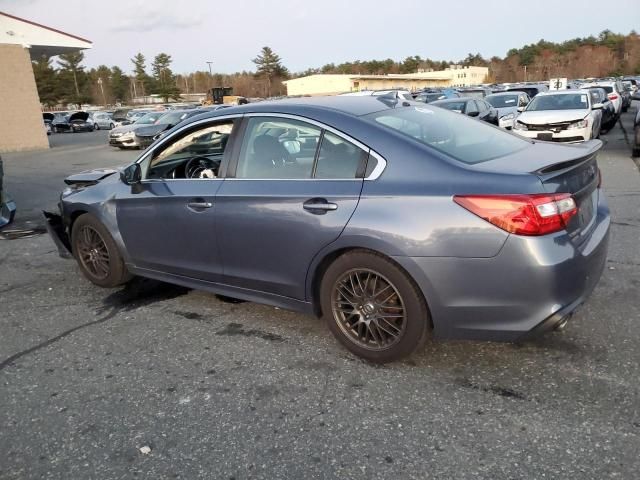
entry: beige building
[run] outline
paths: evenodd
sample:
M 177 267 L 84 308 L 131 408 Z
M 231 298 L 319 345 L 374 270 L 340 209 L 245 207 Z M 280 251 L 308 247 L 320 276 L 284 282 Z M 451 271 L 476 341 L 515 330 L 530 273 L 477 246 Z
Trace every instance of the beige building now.
M 453 65 L 451 67 L 441 71 L 420 72 L 409 74 L 370 75 L 350 74 L 319 74 L 293 79 L 283 82 L 287 86 L 287 95 L 329 95 L 366 90 L 382 90 L 396 88 L 412 91 L 432 87 L 460 87 L 481 84 L 488 74 L 488 67 L 464 67 Z
M 41 107 L 34 76 L 31 61 L 44 55 L 48 57 L 90 48 L 92 45 L 90 41 L 20 18 L 0 12 L 0 152 L 46 149 L 49 145 L 44 128 Z

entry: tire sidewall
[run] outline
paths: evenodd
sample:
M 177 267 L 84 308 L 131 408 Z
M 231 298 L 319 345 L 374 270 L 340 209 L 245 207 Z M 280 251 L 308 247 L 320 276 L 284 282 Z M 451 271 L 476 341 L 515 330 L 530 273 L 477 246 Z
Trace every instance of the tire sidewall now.
M 372 362 L 383 363 L 397 360 L 410 355 L 417 349 L 423 346 L 429 332 L 429 314 L 427 306 L 422 295 L 413 281 L 401 268 L 383 256 L 363 251 L 356 251 L 347 253 L 335 260 L 326 271 L 322 279 L 320 289 L 320 300 L 324 319 L 333 335 L 351 352 Z M 348 271 L 356 268 L 366 268 L 377 272 L 393 283 L 401 297 L 405 308 L 407 325 L 406 329 L 401 340 L 389 349 L 378 351 L 368 350 L 358 345 L 348 338 L 334 319 L 331 298 L 333 286 L 338 278 Z
M 88 280 L 97 285 L 103 287 L 113 287 L 121 284 L 128 280 L 128 275 L 121 255 L 111 235 L 103 224 L 90 214 L 83 214 L 74 222 L 71 234 L 72 251 L 82 273 Z M 99 279 L 93 276 L 83 265 L 79 257 L 77 250 L 78 237 L 83 226 L 89 226 L 95 230 L 100 236 L 105 244 L 109 255 L 109 275 L 103 279 Z

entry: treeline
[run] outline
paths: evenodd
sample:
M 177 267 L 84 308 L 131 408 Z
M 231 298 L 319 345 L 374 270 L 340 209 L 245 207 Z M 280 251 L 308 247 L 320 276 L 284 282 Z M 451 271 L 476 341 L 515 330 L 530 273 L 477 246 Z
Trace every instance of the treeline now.
M 58 56 L 55 65 L 51 58 L 45 57 L 33 61 L 33 68 L 41 103 L 48 107 L 85 104 L 110 105 L 128 102 L 135 97 L 158 95 L 166 101 L 173 99 L 180 99 L 181 94 L 204 93 L 214 87 L 232 87 L 235 94 L 250 97 L 267 97 L 287 94 L 282 81 L 290 76 L 288 70 L 283 66 L 280 58 L 270 47 L 264 47 L 252 61 L 256 67 L 255 73 L 245 71 L 232 74 L 224 74 L 200 71 L 182 75 L 175 75 L 171 69 L 172 57 L 165 53 L 158 53 L 148 67 L 146 58 L 141 52 L 131 58 L 132 70 L 130 76 L 117 66 L 109 67 L 105 65 L 87 70 L 82 64 L 85 55 L 81 52 Z
M 55 65 L 51 59 L 43 58 L 32 62 L 41 102 L 47 106 L 90 103 L 110 105 L 129 102 L 134 97 L 157 94 L 167 101 L 188 93 L 203 93 L 214 87 L 233 87 L 234 94 L 249 97 L 267 97 L 287 94 L 282 80 L 314 74 L 378 74 L 413 73 L 418 71 L 441 70 L 454 63 L 466 66 L 487 66 L 489 70 L 488 82 L 513 82 L 527 80 L 546 80 L 552 77 L 580 78 L 630 74 L 640 74 L 640 37 L 634 30 L 626 36 L 606 30 L 598 35 L 574 39 L 559 43 L 544 41 L 509 50 L 505 58 L 494 57 L 486 59 L 478 52 L 458 61 L 436 60 L 415 55 L 398 62 L 392 59 L 344 62 L 339 64 L 332 63 L 292 74 L 287 69 L 278 55 L 270 47 L 264 47 L 252 61 L 256 67 L 255 71 L 245 71 L 229 74 L 201 71 L 184 74 L 174 74 L 171 68 L 172 57 L 165 53 L 158 53 L 148 66 L 146 57 L 140 53 L 131 58 L 131 72 L 125 72 L 117 66 L 110 67 L 103 65 L 88 70 L 82 64 L 85 56 L 82 52 L 58 56 Z

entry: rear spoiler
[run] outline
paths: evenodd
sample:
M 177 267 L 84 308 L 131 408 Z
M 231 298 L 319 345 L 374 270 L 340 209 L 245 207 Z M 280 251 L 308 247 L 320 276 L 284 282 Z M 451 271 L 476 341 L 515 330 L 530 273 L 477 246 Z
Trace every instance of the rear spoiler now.
M 585 150 L 584 154 L 578 158 L 569 160 L 546 166 L 541 169 L 531 172 L 538 175 L 543 175 L 574 167 L 580 164 L 590 160 L 602 149 L 604 144 L 599 140 L 590 140 L 581 144 L 572 145 L 571 147 Z

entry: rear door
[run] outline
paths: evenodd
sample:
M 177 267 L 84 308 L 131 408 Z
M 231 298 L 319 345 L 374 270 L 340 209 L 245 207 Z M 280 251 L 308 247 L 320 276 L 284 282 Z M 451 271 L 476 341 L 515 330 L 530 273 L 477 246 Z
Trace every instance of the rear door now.
M 311 121 L 290 116 L 264 115 L 251 114 L 245 120 L 243 138 L 228 174 L 216 196 L 216 231 L 223 264 L 223 281 L 230 285 L 304 300 L 306 275 L 313 258 L 321 249 L 338 238 L 356 208 L 361 191 L 368 152 L 367 147 Z

